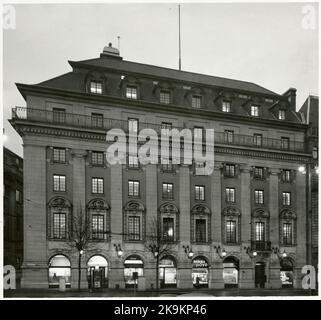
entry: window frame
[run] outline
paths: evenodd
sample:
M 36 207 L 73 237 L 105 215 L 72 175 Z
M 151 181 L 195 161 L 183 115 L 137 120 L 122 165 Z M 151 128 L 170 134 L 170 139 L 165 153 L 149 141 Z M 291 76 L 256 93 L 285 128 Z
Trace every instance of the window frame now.
M 104 161 L 104 155 L 105 155 L 103 151 L 92 151 L 91 154 L 91 164 L 92 166 L 96 166 L 99 167 L 104 166 L 105 162 Z M 101 155 L 101 162 L 97 159 L 99 159 L 98 155 Z M 93 158 L 97 157 L 96 158 L 96 159 Z
M 53 192 L 66 192 L 67 190 L 66 175 L 54 174 L 53 175 Z M 59 186 L 57 190 L 55 187 L 55 178 L 58 178 L 58 184 Z M 61 182 L 61 180 L 64 181 L 63 186 L 63 188 L 60 187 L 62 187 Z
M 291 206 L 292 199 L 291 198 L 291 192 L 286 191 L 282 191 L 282 205 L 287 207 Z M 287 194 L 288 196 L 288 197 L 286 196 Z
M 203 185 L 194 185 L 194 200 L 197 201 L 205 201 L 205 186 Z M 203 190 L 202 192 L 200 191 Z
M 102 81 L 95 80 L 91 80 L 90 83 L 90 93 L 100 95 L 103 93 L 103 86 Z M 98 88 L 98 85 L 100 85 L 100 88 Z M 94 83 L 94 87 L 93 85 Z
M 160 90 L 159 96 L 159 100 L 160 104 L 164 104 L 166 105 L 171 104 L 171 92 L 168 90 Z
M 221 107 L 222 112 L 226 113 L 230 113 L 231 111 L 231 105 L 232 105 L 231 101 L 225 100 L 223 100 L 222 103 L 222 109 Z
M 226 203 L 235 203 L 236 201 L 236 188 L 230 187 L 226 187 L 225 190 L 225 199 Z M 232 195 L 233 200 L 230 200 L 231 196 Z
M 92 177 L 91 180 L 91 193 L 96 195 L 98 194 L 103 195 L 104 193 L 104 178 L 102 177 Z M 101 186 L 102 188 L 102 192 L 98 192 L 100 191 L 100 186 L 99 182 L 102 182 Z M 94 183 L 96 179 L 96 183 L 94 185 Z M 95 189 L 96 187 L 96 192 L 95 192 L 94 188 Z
M 125 91 L 125 97 L 128 99 L 134 100 L 138 100 L 138 87 L 135 85 L 127 85 Z M 135 92 L 135 93 L 133 92 L 134 90 Z
M 259 117 L 260 115 L 260 106 L 255 104 L 252 104 L 250 110 L 250 115 L 253 117 Z
M 52 238 L 56 240 L 62 240 L 67 238 L 67 213 L 65 212 L 60 212 L 54 211 L 52 214 Z M 60 234 L 62 233 L 61 231 L 62 227 L 61 220 L 62 215 L 64 218 L 64 230 L 63 235 Z M 58 219 L 59 226 L 58 224 L 58 230 L 59 236 L 56 235 L 57 228 L 56 223 L 56 216 L 60 217 Z
M 254 192 L 254 203 L 258 205 L 263 205 L 264 203 L 264 190 L 260 189 L 255 189 Z
M 202 107 L 202 97 L 201 95 L 193 94 L 191 100 L 191 104 L 192 108 L 199 109 L 203 108 Z
M 66 162 L 66 148 L 57 147 L 53 147 L 53 158 L 52 158 L 54 163 L 60 163 L 65 164 Z M 58 159 L 54 156 L 57 155 L 55 152 L 55 151 L 58 152 Z M 63 150 L 63 157 L 62 157 L 63 159 L 61 160 L 61 153 Z
M 137 198 L 141 197 L 140 196 L 141 191 L 140 188 L 140 180 L 128 180 L 127 187 L 128 185 L 128 197 Z M 130 190 L 132 189 L 132 195 L 130 191 Z M 138 189 L 135 188 L 138 186 Z M 132 185 L 132 187 L 129 186 Z
M 172 183 L 162 182 L 162 199 L 165 200 L 174 200 L 174 184 Z M 171 191 L 169 191 L 169 186 L 171 186 Z M 166 190 L 165 192 L 164 188 L 165 186 Z

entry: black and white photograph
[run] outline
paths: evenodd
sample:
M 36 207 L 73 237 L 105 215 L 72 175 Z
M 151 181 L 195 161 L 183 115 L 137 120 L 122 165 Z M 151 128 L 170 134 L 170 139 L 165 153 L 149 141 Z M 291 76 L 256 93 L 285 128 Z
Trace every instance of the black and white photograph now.
M 140 300 L 183 299 L 194 300 L 193 309 L 170 309 L 172 314 L 205 314 L 205 300 L 319 299 L 318 283 L 319 239 L 318 183 L 319 81 L 319 1 L 279 2 L 242 1 L 228 2 L 134 2 L 9 2 L 2 3 L 2 117 L 1 162 L 3 166 L 2 183 L 1 252 L 3 275 L 1 295 L 4 300 L 70 299 Z M 123 305 L 113 314 L 134 315 L 128 306 Z M 139 318 L 163 311 L 141 308 Z

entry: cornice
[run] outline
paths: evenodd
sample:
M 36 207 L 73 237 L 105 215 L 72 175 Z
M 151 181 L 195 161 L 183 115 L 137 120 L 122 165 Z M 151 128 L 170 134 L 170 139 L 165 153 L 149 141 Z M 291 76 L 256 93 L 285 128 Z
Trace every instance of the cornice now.
M 73 139 L 92 140 L 104 142 L 106 141 L 106 133 L 100 132 L 89 131 L 77 128 L 75 129 L 65 129 L 61 128 L 36 125 L 33 123 L 29 123 L 25 121 L 12 120 L 9 122 L 14 126 L 21 136 L 29 134 L 47 136 L 63 137 Z M 260 158 L 265 159 L 286 161 L 304 163 L 308 163 L 312 157 L 309 154 L 279 151 L 276 151 L 267 149 L 258 151 L 243 147 L 235 146 L 219 146 L 215 145 L 215 153 L 220 154 L 254 158 Z
M 240 124 L 240 123 L 247 124 L 279 128 L 305 132 L 309 126 L 305 124 L 284 121 L 280 122 L 276 120 L 257 118 L 253 119 L 252 117 L 248 116 L 231 113 L 228 114 L 204 108 L 195 110 L 195 108 L 171 104 L 165 105 L 150 101 L 138 100 L 131 100 L 120 97 L 105 95 L 94 95 L 89 93 L 64 90 L 53 88 L 48 88 L 35 85 L 29 85 L 17 83 L 17 88 L 26 100 L 27 93 L 48 98 L 61 98 L 76 102 L 83 101 L 87 103 L 95 103 L 104 105 L 113 103 L 113 107 L 124 107 L 128 109 L 140 110 L 157 113 L 164 113 L 181 116 L 182 114 L 191 116 L 195 118 L 207 120 L 222 120 Z

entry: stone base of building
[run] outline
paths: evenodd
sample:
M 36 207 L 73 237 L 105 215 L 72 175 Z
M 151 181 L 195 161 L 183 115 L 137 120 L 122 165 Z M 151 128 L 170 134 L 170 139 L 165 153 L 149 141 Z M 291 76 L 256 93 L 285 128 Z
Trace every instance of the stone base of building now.
M 48 271 L 47 267 L 26 267 L 22 269 L 21 288 L 26 289 L 31 289 L 35 288 L 40 289 L 46 289 L 49 287 L 48 280 Z

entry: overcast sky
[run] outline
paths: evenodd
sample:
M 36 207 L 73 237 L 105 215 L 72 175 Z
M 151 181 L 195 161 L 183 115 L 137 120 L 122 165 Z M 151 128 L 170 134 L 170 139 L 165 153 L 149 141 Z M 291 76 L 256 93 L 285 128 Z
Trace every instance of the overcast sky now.
M 178 8 L 176 4 L 130 4 L 70 5 L 64 4 L 42 5 L 15 5 L 16 13 L 16 30 L 4 30 L 4 49 L 3 54 L 4 75 L 4 125 L 8 139 L 4 145 L 22 156 L 22 141 L 6 120 L 11 117 L 11 108 L 15 106 L 25 106 L 25 102 L 14 85 L 15 82 L 35 84 L 72 70 L 66 60 L 80 60 L 98 57 L 104 46 L 111 42 L 117 47 L 117 36 L 121 36 L 120 45 L 121 56 L 126 60 L 174 68 L 178 68 Z M 309 94 L 318 92 L 318 25 L 313 29 L 305 29 L 303 23 L 304 15 L 302 11 L 308 2 L 303 3 L 237 4 L 182 4 L 181 9 L 182 49 L 182 70 L 254 82 L 280 94 L 284 92 L 290 87 L 297 87 L 297 110 Z M 317 3 L 312 4 L 318 14 Z

